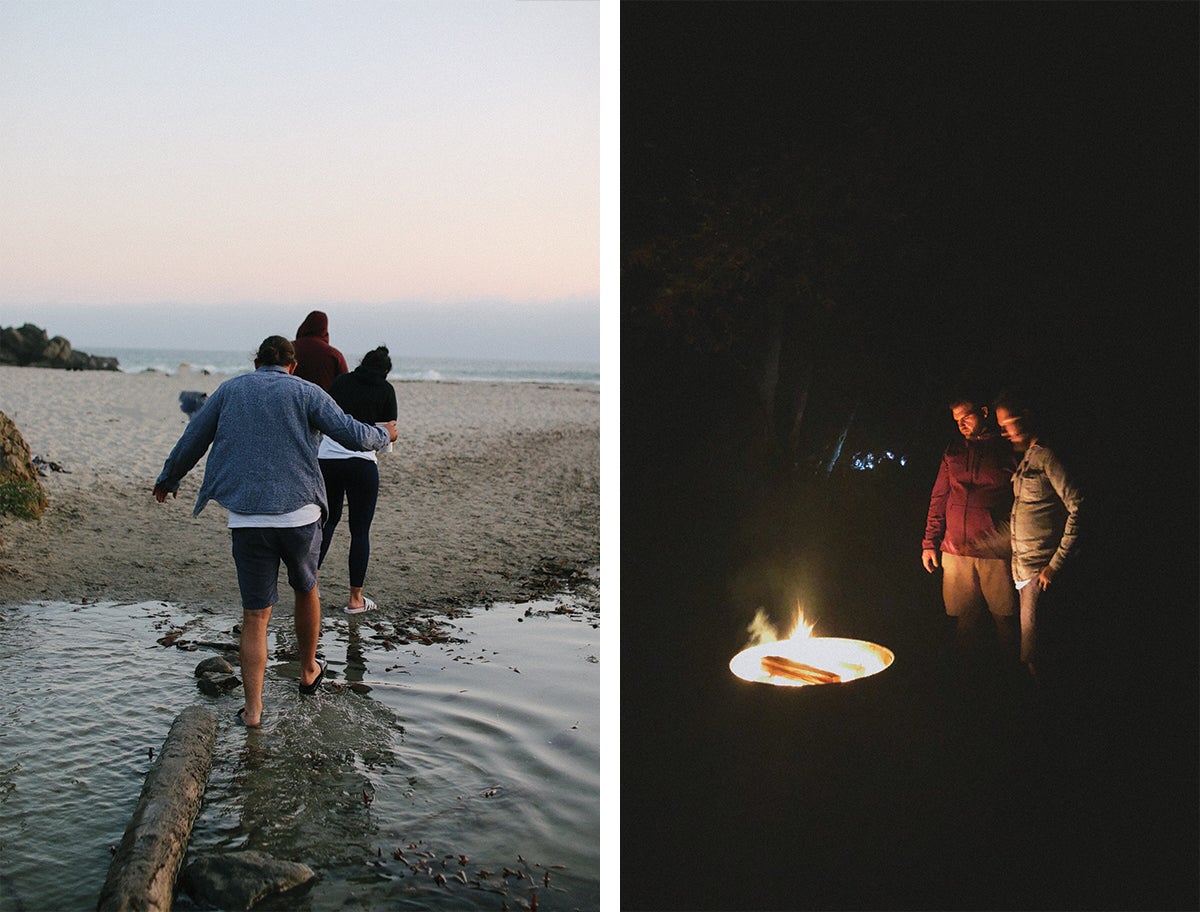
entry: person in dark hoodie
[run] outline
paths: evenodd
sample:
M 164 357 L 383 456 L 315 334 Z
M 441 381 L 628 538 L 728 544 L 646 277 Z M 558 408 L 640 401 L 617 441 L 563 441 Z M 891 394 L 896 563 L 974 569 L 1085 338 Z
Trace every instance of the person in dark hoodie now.
M 1010 552 L 1006 525 L 1012 498 L 1012 477 L 1017 461 L 1011 444 L 988 422 L 989 409 L 977 399 L 959 397 L 950 402 L 951 416 L 963 438 L 951 443 L 944 452 L 931 494 L 921 560 L 928 573 L 943 568 L 943 597 L 947 615 L 956 619 L 956 637 L 961 661 L 975 651 L 984 605 L 989 609 L 995 624 L 999 645 L 1005 654 L 1016 659 L 1016 593 L 1010 573 Z
M 310 312 L 297 330 L 297 336 L 293 343 L 296 361 L 295 376 L 314 383 L 327 392 L 335 376 L 348 373 L 349 369 L 343 354 L 329 343 L 328 318 L 324 312 L 315 310 Z
M 370 534 L 379 488 L 378 466 L 375 452 L 349 449 L 327 436 L 321 443 L 318 455 L 320 467 L 325 480 L 329 511 L 323 526 L 318 567 L 323 562 L 340 519 L 344 499 L 348 506 L 350 535 L 349 564 L 350 597 L 343 610 L 349 614 L 359 614 L 375 608 L 376 604 L 363 593 L 370 552 Z M 331 397 L 350 416 L 366 424 L 393 422 L 397 419 L 397 406 L 394 388 L 387 378 L 392 366 L 388 349 L 382 345 L 366 354 L 357 369 L 334 378 L 329 390 Z

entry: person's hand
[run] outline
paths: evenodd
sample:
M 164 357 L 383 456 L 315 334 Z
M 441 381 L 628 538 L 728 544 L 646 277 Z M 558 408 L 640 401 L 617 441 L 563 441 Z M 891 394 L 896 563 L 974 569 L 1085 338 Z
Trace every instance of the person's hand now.
M 1056 573 L 1052 567 L 1048 565 L 1040 572 L 1037 578 L 1037 584 L 1042 591 L 1046 591 L 1050 586 Z
M 164 503 L 169 494 L 172 498 L 177 498 L 177 491 L 169 491 L 160 484 L 156 484 L 153 489 L 153 495 L 159 504 Z
M 388 433 L 390 442 L 395 442 L 398 438 L 397 421 L 393 420 L 384 424 L 384 428 Z
M 932 573 L 939 565 L 938 552 L 933 549 L 924 549 L 922 552 L 922 562 L 927 572 Z

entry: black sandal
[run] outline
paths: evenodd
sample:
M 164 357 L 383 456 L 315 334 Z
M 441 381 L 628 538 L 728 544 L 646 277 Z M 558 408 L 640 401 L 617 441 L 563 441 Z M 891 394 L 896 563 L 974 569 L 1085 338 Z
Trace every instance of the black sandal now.
M 308 685 L 302 684 L 299 685 L 299 691 L 301 695 L 312 695 L 316 692 L 323 679 L 328 662 L 327 660 L 320 663 L 320 669 L 318 674 L 314 680 Z

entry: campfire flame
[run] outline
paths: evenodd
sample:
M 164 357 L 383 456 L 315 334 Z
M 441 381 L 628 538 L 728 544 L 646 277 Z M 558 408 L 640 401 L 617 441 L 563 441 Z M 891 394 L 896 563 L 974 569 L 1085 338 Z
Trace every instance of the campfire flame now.
M 750 636 L 749 644 L 730 661 L 730 671 L 744 680 L 781 686 L 799 686 L 840 683 L 872 675 L 887 668 L 894 660 L 894 653 L 884 647 L 861 640 L 812 636 L 815 624 L 805 619 L 802 609 L 798 604 L 792 629 L 783 638 L 762 608 L 758 611 L 747 629 Z
M 806 620 L 801 607 L 798 603 L 792 626 L 786 636 L 779 636 L 776 626 L 771 620 L 766 611 L 760 608 L 747 628 L 750 638 L 747 646 L 754 646 L 764 643 L 786 640 L 811 637 L 815 624 Z

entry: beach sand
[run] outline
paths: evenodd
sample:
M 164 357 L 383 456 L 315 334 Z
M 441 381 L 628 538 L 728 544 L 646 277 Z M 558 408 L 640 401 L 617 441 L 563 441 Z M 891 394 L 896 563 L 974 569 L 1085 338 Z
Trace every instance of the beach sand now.
M 573 574 L 599 567 L 599 392 L 597 387 L 520 383 L 397 382 L 400 434 L 393 453 L 380 456 L 381 491 L 373 526 L 371 560 L 365 591 L 384 610 L 442 609 L 526 599 L 561 590 Z M 17 425 L 33 453 L 62 466 L 64 472 L 48 471 L 43 483 L 51 506 L 39 521 L 0 519 L 0 604 L 44 600 L 158 600 L 221 611 L 241 612 L 224 509 L 211 502 L 197 518 L 191 515 L 204 466 L 203 460 L 183 481 L 178 498 L 158 505 L 150 492 L 166 456 L 188 423 L 178 400 L 183 390 L 213 391 L 225 378 L 184 371 L 171 375 L 156 373 L 80 372 L 0 366 L 0 407 Z M 347 559 L 349 537 L 345 511 L 320 576 L 322 601 L 327 610 L 338 610 L 348 598 Z M 291 611 L 291 597 L 281 574 L 281 608 Z

